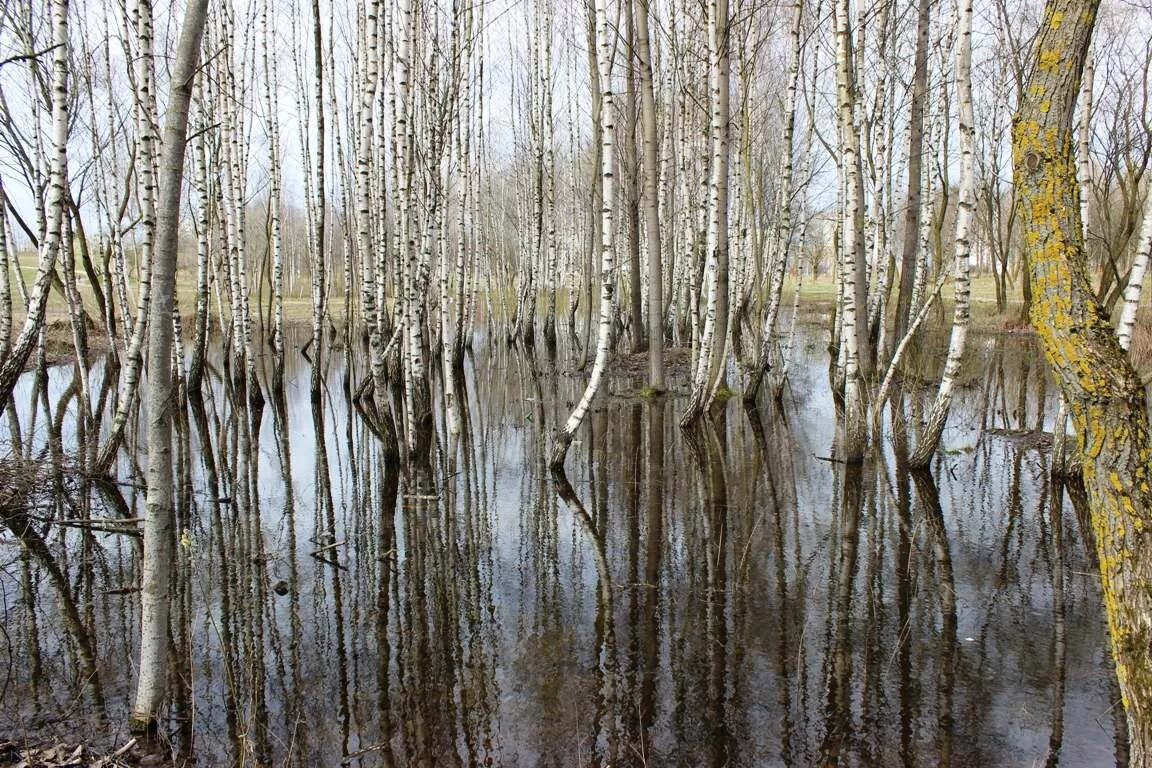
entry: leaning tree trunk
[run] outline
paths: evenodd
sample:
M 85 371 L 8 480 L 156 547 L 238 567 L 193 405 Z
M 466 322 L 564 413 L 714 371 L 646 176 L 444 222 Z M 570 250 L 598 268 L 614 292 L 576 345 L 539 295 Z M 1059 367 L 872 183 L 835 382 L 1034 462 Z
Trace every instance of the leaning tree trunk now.
M 1130 270 L 1128 282 L 1125 288 L 1122 308 L 1117 328 L 1119 342 L 1125 350 L 1129 349 L 1141 296 L 1143 283 L 1147 271 L 1152 243 L 1152 193 L 1145 200 L 1142 225 L 1138 238 L 1136 254 Z
M 0 364 L 0 411 L 7 406 L 16 383 L 32 351 L 37 345 L 45 318 L 48 296 L 60 247 L 67 187 L 67 150 L 69 117 L 67 0 L 53 0 L 51 7 L 54 49 L 51 85 L 52 117 L 52 139 L 49 169 L 45 234 L 40 243 L 38 268 L 33 288 L 28 298 L 26 317 L 19 336 Z
M 94 469 L 99 472 L 106 471 L 116 458 L 131 416 L 135 411 L 138 400 L 143 363 L 142 352 L 146 339 L 151 293 L 151 273 L 155 247 L 156 207 L 156 186 L 155 167 L 157 148 L 156 124 L 158 120 L 156 101 L 153 9 L 151 2 L 140 2 L 135 13 L 135 32 L 139 49 L 133 66 L 135 71 L 134 93 L 137 125 L 136 149 L 138 158 L 135 164 L 140 212 L 140 267 L 138 277 L 137 313 L 130 336 L 126 341 L 125 366 L 113 419 L 96 459 Z
M 6 200 L 2 180 L 0 178 L 0 359 L 6 359 L 9 351 L 13 324 L 13 308 L 10 279 L 7 234 Z
M 172 379 L 173 313 L 181 195 L 189 108 L 207 10 L 207 0 L 191 0 L 185 10 L 165 121 L 153 283 L 154 295 L 150 305 L 148 372 L 148 483 L 144 529 L 144 555 L 141 584 L 141 636 L 138 686 L 129 725 L 136 733 L 152 728 L 166 688 L 169 631 L 168 622 L 174 514 L 172 452 L 172 409 L 174 398 Z
M 792 237 L 791 206 L 795 195 L 794 172 L 794 142 L 797 99 L 801 75 L 802 31 L 804 12 L 804 0 L 794 0 L 791 32 L 791 62 L 785 109 L 780 177 L 778 182 L 776 222 L 773 228 L 770 264 L 771 272 L 768 302 L 764 316 L 759 354 L 744 393 L 745 401 L 750 402 L 755 400 L 765 373 L 771 365 L 777 349 L 775 331 Z
M 1048 0 L 1034 51 L 1035 66 L 1025 86 L 1013 129 L 1013 167 L 1033 295 L 1031 316 L 1072 417 L 1082 457 L 1083 480 L 1089 499 L 1114 660 L 1129 725 L 1131 766 L 1152 765 L 1152 618 L 1152 486 L 1152 449 L 1145 392 L 1092 290 L 1082 238 L 1076 165 L 1073 150 L 1072 117 L 1100 0 Z
M 599 321 L 595 359 L 588 383 L 583 394 L 557 436 L 550 464 L 553 468 L 562 468 L 568 448 L 588 411 L 597 392 L 608 362 L 611 332 L 613 295 L 615 285 L 614 262 L 614 217 L 615 195 L 614 159 L 614 94 L 612 80 L 613 56 L 613 44 L 606 0 L 596 0 L 595 11 L 598 81 L 601 98 L 600 106 L 599 141 L 601 152 L 601 170 L 602 198 L 600 227 L 601 279 Z
M 960 17 L 959 42 L 956 63 L 956 80 L 959 102 L 961 162 L 961 175 L 957 218 L 955 226 L 955 268 L 954 317 L 947 357 L 942 378 L 919 443 L 909 458 L 909 465 L 914 468 L 926 467 L 935 453 L 946 423 L 965 348 L 970 316 L 970 293 L 969 264 L 971 248 L 970 233 L 974 204 L 974 149 L 975 129 L 971 87 L 971 74 L 972 0 L 962 0 Z
M 197 263 L 196 303 L 192 353 L 187 378 L 188 391 L 199 393 L 202 385 L 208 331 L 210 263 L 211 253 L 211 236 L 209 230 L 211 201 L 209 196 L 208 163 L 204 135 L 199 135 L 193 141 L 193 185 L 196 195 Z M 202 90 L 193 89 L 197 105 L 197 122 L 202 125 L 206 123 L 207 109 L 204 104 Z
M 1079 102 L 1080 115 L 1077 148 L 1078 177 L 1080 200 L 1081 229 L 1086 258 L 1089 238 L 1089 203 L 1092 179 L 1090 153 L 1092 130 L 1091 121 L 1093 104 L 1094 82 L 1094 67 L 1092 58 L 1089 54 L 1086 59 Z M 1057 412 L 1053 426 L 1054 440 L 1052 455 L 1052 465 L 1054 473 L 1063 474 L 1066 470 L 1065 465 L 1068 415 L 1066 403 L 1061 395 L 1058 404 Z M 1123 322 L 1118 324 L 1117 331 L 1122 347 L 1128 349 L 1123 330 Z
M 924 117 L 928 85 L 928 54 L 931 20 L 932 0 L 918 0 L 917 42 L 915 51 L 911 111 L 909 127 L 908 174 L 901 265 L 893 339 L 902 339 L 910 317 L 916 308 L 913 299 L 915 277 L 920 237 L 920 228 L 924 146 Z

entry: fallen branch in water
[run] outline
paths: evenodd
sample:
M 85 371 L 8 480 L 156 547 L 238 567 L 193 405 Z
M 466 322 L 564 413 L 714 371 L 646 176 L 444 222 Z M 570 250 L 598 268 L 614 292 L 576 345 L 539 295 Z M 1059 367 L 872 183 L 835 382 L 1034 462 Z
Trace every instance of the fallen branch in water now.
M 317 558 L 321 554 L 334 549 L 347 543 L 346 540 L 341 540 L 321 547 L 315 550 L 310 555 Z
M 871 422 L 875 441 L 879 442 L 882 426 L 882 416 L 883 408 L 888 398 L 888 392 L 896 371 L 902 360 L 903 355 L 920 327 L 927 317 L 944 284 L 950 273 L 950 269 L 945 269 L 941 273 L 933 289 L 896 348 L 883 381 L 871 409 Z

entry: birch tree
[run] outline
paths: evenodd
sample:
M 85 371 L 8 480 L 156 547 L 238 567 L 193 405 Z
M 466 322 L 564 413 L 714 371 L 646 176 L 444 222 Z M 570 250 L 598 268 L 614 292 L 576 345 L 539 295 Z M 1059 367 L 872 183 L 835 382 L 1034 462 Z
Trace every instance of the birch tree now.
M 282 205 L 281 194 L 282 177 L 280 144 L 279 69 L 278 58 L 274 50 L 275 37 L 272 33 L 270 18 L 272 4 L 270 0 L 263 0 L 261 7 L 263 43 L 264 93 L 265 120 L 267 132 L 269 172 L 268 226 L 272 266 L 271 287 L 273 311 L 271 345 L 278 365 L 283 365 L 284 345 L 283 289 L 284 259 L 281 214 Z
M 462 333 L 459 320 L 464 314 L 465 265 L 469 258 L 468 243 L 468 211 L 471 180 L 467 174 L 471 167 L 468 131 L 472 128 L 469 76 L 474 46 L 472 38 L 473 30 L 472 4 L 466 1 L 457 3 L 453 29 L 451 88 L 460 98 L 454 109 L 452 138 L 456 160 L 459 166 L 457 181 L 458 240 L 454 254 L 450 253 L 446 225 L 447 203 L 442 210 L 440 228 L 440 286 L 439 307 L 441 331 L 441 369 L 443 377 L 445 422 L 450 436 L 454 440 L 462 431 L 462 422 L 458 373 L 463 369 L 456 352 L 460 343 L 457 339 Z M 446 172 L 451 155 L 446 152 L 441 162 L 444 172 L 441 184 L 447 189 L 451 184 Z M 548 240 L 553 260 L 555 247 L 553 225 L 553 237 Z M 555 310 L 554 282 L 550 305 L 553 315 Z M 456 286 L 455 295 L 449 288 L 454 278 Z M 451 310 L 455 302 L 455 318 Z M 554 322 L 551 331 L 554 342 Z
M 144 529 L 144 557 L 141 581 L 141 633 L 139 671 L 136 695 L 129 721 L 134 733 L 151 730 L 164 696 L 168 671 L 170 581 L 174 520 L 172 448 L 172 413 L 175 401 L 172 385 L 173 312 L 182 184 L 189 109 L 207 11 L 208 0 L 190 0 L 186 7 L 177 50 L 165 120 L 157 230 L 158 237 L 155 264 L 155 295 L 150 310 L 148 411 L 148 483 Z
M 540 74 L 540 105 L 541 133 L 544 150 L 543 168 L 546 175 L 542 190 L 542 205 L 545 223 L 543 227 L 544 272 L 547 283 L 544 335 L 546 343 L 551 347 L 555 347 L 556 337 L 555 330 L 558 280 L 557 263 L 558 249 L 556 215 L 556 155 L 553 104 L 554 87 L 553 76 L 553 54 L 554 22 L 553 0 L 544 0 L 542 12 L 540 45 L 543 49 L 543 58 Z
M 729 142 L 730 118 L 729 114 L 730 98 L 729 17 L 727 0 L 710 0 L 708 5 L 709 87 L 711 162 L 709 189 L 709 216 L 705 244 L 706 263 L 705 268 L 706 302 L 704 322 L 693 368 L 693 388 L 689 403 L 681 419 L 681 425 L 687 425 L 712 404 L 724 375 L 727 359 L 728 324 L 729 212 L 728 205 L 730 149 Z
M 896 340 L 902 339 L 911 314 L 914 310 L 912 301 L 920 236 L 922 197 L 924 146 L 924 118 L 928 92 L 928 59 L 931 25 L 932 0 L 917 0 L 917 28 L 909 127 L 907 184 L 902 249 L 896 313 L 893 335 Z
M 864 272 L 862 261 L 863 245 L 860 238 L 863 200 L 861 198 L 859 143 L 855 119 L 855 86 L 848 0 L 835 0 L 838 124 L 843 174 L 844 204 L 842 254 L 839 265 L 840 341 L 843 365 L 844 449 L 846 459 L 853 462 L 862 459 L 867 439 L 864 408 L 863 378 L 861 372 L 861 332 L 867 324 L 860 316 L 867 302 L 861 301 Z
M 312 235 L 310 246 L 311 264 L 312 333 L 310 351 L 312 362 L 310 393 L 314 402 L 320 399 L 323 368 L 323 325 L 327 310 L 327 292 L 325 254 L 326 240 L 326 136 L 325 127 L 323 23 L 320 0 L 311 0 L 312 22 L 312 52 L 314 64 L 315 148 L 315 162 L 312 180 L 314 198 L 307 201 L 309 205 Z
M 627 288 L 629 325 L 631 332 L 631 352 L 639 353 L 647 350 L 647 333 L 642 327 L 642 287 L 640 233 L 641 179 L 642 154 L 637 135 L 640 117 L 637 102 L 637 80 L 635 3 L 629 1 L 622 5 L 624 36 L 622 44 L 626 53 L 624 100 L 622 111 L 625 116 L 625 148 L 619 165 L 623 171 L 624 180 L 622 199 L 627 247 L 628 284 Z
M 357 129 L 354 141 L 356 210 L 355 215 L 356 237 L 356 252 L 360 260 L 361 314 L 369 338 L 368 351 L 371 377 L 376 393 L 382 394 L 386 385 L 383 350 L 382 328 L 378 315 L 386 312 L 386 307 L 378 305 L 377 280 L 383 282 L 386 276 L 377 267 L 378 262 L 372 253 L 377 246 L 377 223 L 374 215 L 373 182 L 373 153 L 375 149 L 375 123 L 374 116 L 378 85 L 382 88 L 379 75 L 380 53 L 380 28 L 383 24 L 382 3 L 378 0 L 367 3 L 360 21 L 362 30 L 358 63 L 361 78 L 357 108 Z
M 1124 351 L 1129 349 L 1139 307 L 1143 284 L 1146 276 L 1152 247 L 1152 194 L 1148 194 L 1145 200 L 1142 223 L 1136 246 L 1136 251 L 1125 288 L 1121 310 L 1117 325 L 1118 340 Z
M 68 0 L 52 0 L 50 7 L 53 50 L 50 86 L 51 112 L 51 131 L 49 145 L 48 182 L 44 234 L 40 241 L 37 271 L 33 286 L 28 296 L 26 316 L 19 335 L 0 364 L 0 408 L 7 407 L 16 383 L 38 341 L 44 324 L 48 298 L 62 241 L 68 180 L 67 148 L 70 118 Z
M 780 175 L 777 181 L 776 217 L 771 238 L 769 262 L 771 270 L 768 298 L 764 313 L 761 335 L 761 346 L 744 395 L 746 401 L 754 400 L 764 376 L 776 352 L 775 330 L 792 236 L 791 206 L 795 191 L 793 180 L 794 160 L 794 142 L 797 100 L 801 74 L 802 30 L 804 15 L 804 0 L 794 0 L 790 33 L 791 56 L 789 66 L 789 82 L 786 95 Z
M 615 43 L 607 0 L 596 0 L 594 13 L 599 102 L 598 142 L 600 149 L 600 186 L 602 197 L 600 221 L 600 290 L 599 317 L 595 357 L 588 384 L 557 436 L 550 462 L 553 470 L 562 470 L 567 452 L 597 393 L 607 365 L 610 351 L 613 297 L 615 288 L 615 160 L 614 143 L 615 123 L 615 99 L 613 78 Z
M 0 179 L 0 358 L 7 359 L 10 348 L 13 325 L 13 309 L 8 236 L 7 238 L 8 219 L 6 209 L 6 200 L 2 179 Z M 4 400 L 0 400 L 0 411 L 4 410 L 6 404 Z
M 154 50 L 154 26 L 151 0 L 139 0 L 133 11 L 131 35 L 126 27 L 122 31 L 126 56 L 134 63 L 129 75 L 134 92 L 134 111 L 136 130 L 136 168 L 140 231 L 139 263 L 136 315 L 131 327 L 131 336 L 126 340 L 125 366 L 112 423 L 96 459 L 95 470 L 106 471 L 115 459 L 126 429 L 138 403 L 141 371 L 143 366 L 142 350 L 147 339 L 147 328 L 151 298 L 151 276 L 154 246 L 156 237 L 157 114 Z M 135 40 L 138 50 L 132 52 L 127 41 L 131 38 Z M 120 265 L 121 279 L 126 281 L 125 268 Z
M 648 314 L 647 323 L 649 366 L 649 388 L 657 393 L 665 389 L 664 350 L 664 300 L 663 289 L 664 271 L 661 247 L 661 225 L 660 216 L 657 121 L 649 27 L 651 0 L 632 0 L 635 4 L 634 12 L 636 28 L 636 52 L 641 100 L 643 188 L 643 210 L 648 273 Z
M 954 389 L 964 354 L 970 317 L 970 289 L 969 266 L 971 247 L 970 233 L 975 201 L 975 121 L 972 100 L 971 75 L 972 45 L 972 0 L 961 0 L 955 75 L 959 104 L 960 148 L 960 185 L 954 247 L 954 315 L 947 356 L 941 381 L 919 443 L 908 459 L 913 468 L 927 466 L 938 445 L 946 423 Z

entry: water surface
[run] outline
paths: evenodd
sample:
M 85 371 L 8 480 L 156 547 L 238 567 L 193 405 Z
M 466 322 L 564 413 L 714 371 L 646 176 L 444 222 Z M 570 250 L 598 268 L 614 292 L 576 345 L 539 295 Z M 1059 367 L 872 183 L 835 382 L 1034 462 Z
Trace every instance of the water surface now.
M 783 404 L 748 409 L 734 398 L 712 425 L 685 433 L 677 424 L 686 397 L 637 398 L 644 380 L 612 375 L 567 461 L 573 495 L 563 500 L 546 466 L 553 431 L 585 384 L 568 354 L 531 356 L 480 340 L 467 361 L 466 430 L 450 441 L 437 411 L 432 461 L 404 467 L 390 457 L 351 404 L 345 386 L 363 377 L 335 350 L 320 403 L 309 399 L 309 363 L 292 354 L 280 389 L 263 384 L 268 404 L 257 411 L 213 369 L 202 405 L 189 407 L 178 425 L 179 571 L 173 584 L 171 702 L 163 733 L 175 755 L 206 765 L 748 765 L 1098 766 L 1116 763 L 1122 724 L 1096 580 L 1073 499 L 1050 483 L 1047 443 L 1018 433 L 1050 428 L 1054 394 L 1029 336 L 977 336 L 940 455 L 927 475 L 904 472 L 887 446 L 858 467 L 838 462 L 824 339 L 812 328 L 803 330 Z M 143 425 L 129 442 L 139 463 L 119 462 L 117 492 L 84 482 L 75 454 L 92 437 L 77 435 L 72 367 L 58 367 L 39 396 L 30 374 L 17 390 L 23 451 L 48 468 L 23 505 L 32 535 L 9 514 L 0 549 L 0 603 L 6 615 L 0 646 L 0 731 L 35 738 L 122 744 L 138 634 L 138 538 L 58 522 L 140 515 Z M 94 394 L 105 377 L 99 365 L 90 375 Z M 0 456 L 15 449 L 9 431 Z

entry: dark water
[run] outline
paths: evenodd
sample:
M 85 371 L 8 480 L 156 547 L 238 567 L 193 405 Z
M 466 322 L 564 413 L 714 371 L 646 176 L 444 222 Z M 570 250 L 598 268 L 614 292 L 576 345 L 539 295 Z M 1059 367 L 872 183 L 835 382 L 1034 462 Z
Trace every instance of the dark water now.
M 899 469 L 888 448 L 855 467 L 835 461 L 835 424 L 822 339 L 812 328 L 803 335 L 783 406 L 750 411 L 734 399 L 715 426 L 686 433 L 677 426 L 684 395 L 652 400 L 628 396 L 644 382 L 613 375 L 567 461 L 575 497 L 564 502 L 545 466 L 552 432 L 585 382 L 568 364 L 479 343 L 468 363 L 467 427 L 457 445 L 447 440 L 438 414 L 431 466 L 399 468 L 348 403 L 341 350 L 336 351 L 319 408 L 308 397 L 309 364 L 292 355 L 281 395 L 254 413 L 214 375 L 203 409 L 190 409 L 179 431 L 180 571 L 173 588 L 171 700 L 163 733 L 175 754 L 209 765 L 527 765 L 814 765 L 1098 766 L 1116 763 L 1118 706 L 1095 577 L 1072 500 L 1050 484 L 1048 450 L 999 431 L 1049 427 L 1054 395 L 1030 339 L 1014 336 L 979 337 L 933 473 L 917 477 Z M 56 416 L 73 371 L 59 367 L 32 415 L 30 375 L 19 390 L 22 435 L 64 470 L 37 485 L 24 508 L 43 547 L 19 536 L 10 516 L 0 546 L 0 602 L 6 615 L 0 645 L 0 731 L 10 737 L 123 744 L 138 629 L 138 538 L 45 522 L 49 520 L 141 514 L 138 468 L 119 463 L 121 511 L 75 471 L 75 400 Z

